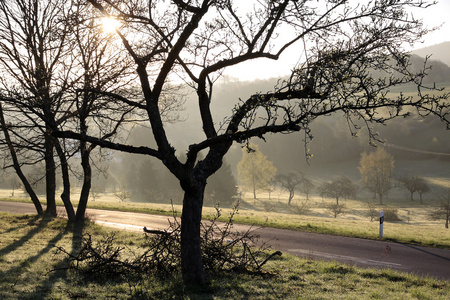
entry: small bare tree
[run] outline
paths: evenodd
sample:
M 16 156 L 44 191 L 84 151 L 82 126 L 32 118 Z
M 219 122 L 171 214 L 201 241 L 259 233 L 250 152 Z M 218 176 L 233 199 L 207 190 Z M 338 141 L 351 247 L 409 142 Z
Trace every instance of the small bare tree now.
M 430 218 L 433 220 L 444 220 L 445 222 L 445 228 L 449 229 L 450 211 L 450 189 L 447 189 L 446 193 L 436 195 L 439 201 L 439 205 L 430 213 Z
M 346 208 L 345 204 L 340 204 L 330 203 L 325 206 L 328 212 L 329 212 L 335 217 L 333 218 L 337 218 L 338 215 L 345 213 L 345 208 Z
M 127 187 L 120 187 L 119 189 L 114 192 L 114 196 L 120 200 L 121 202 L 125 202 L 129 200 L 131 197 L 132 193 L 125 188 Z
M 345 176 L 340 176 L 340 177 L 330 182 L 323 183 L 318 189 L 319 193 L 322 197 L 325 196 L 331 197 L 336 199 L 336 205 L 339 205 L 339 198 L 346 197 L 355 197 L 356 193 L 356 187 L 354 183 L 350 179 Z
M 419 176 L 411 175 L 405 175 L 403 176 L 402 176 L 397 179 L 403 187 L 409 191 L 410 193 L 410 200 L 413 201 L 413 196 L 416 191 L 420 196 L 421 203 L 423 202 L 422 199 L 422 194 L 429 192 L 430 190 L 424 178 Z
M 309 196 L 312 191 L 314 190 L 315 186 L 311 180 L 310 179 L 303 176 L 303 180 L 301 184 L 300 185 L 300 191 L 306 195 L 306 200 L 309 200 Z
M 283 189 L 288 191 L 289 192 L 288 205 L 291 205 L 291 202 L 294 197 L 295 193 L 295 191 L 302 183 L 304 179 L 303 180 L 303 175 L 296 172 L 291 172 L 287 174 L 280 174 L 275 176 L 275 180 Z

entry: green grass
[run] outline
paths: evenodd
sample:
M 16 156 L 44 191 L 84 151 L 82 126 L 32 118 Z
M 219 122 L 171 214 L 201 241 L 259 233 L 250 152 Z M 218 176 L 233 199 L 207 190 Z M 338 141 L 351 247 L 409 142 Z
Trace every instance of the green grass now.
M 66 221 L 58 219 L 51 221 L 30 216 L 12 215 L 0 212 L 0 299 L 183 299 L 434 299 L 450 299 L 450 283 L 427 277 L 419 277 L 390 270 L 361 269 L 333 262 L 321 262 L 284 255 L 271 261 L 265 266 L 263 275 L 239 274 L 228 272 L 207 275 L 210 283 L 208 287 L 201 289 L 183 287 L 179 274 L 175 274 L 172 278 L 162 281 L 155 278 L 150 274 L 141 274 L 134 279 L 114 278 L 87 278 L 67 269 L 67 262 L 64 255 L 56 252 L 55 246 L 63 247 L 69 251 L 78 246 L 78 236 L 82 231 L 74 232 L 66 228 Z M 118 231 L 116 235 L 117 241 L 121 245 L 131 249 L 139 247 L 142 235 Z M 112 231 L 94 224 L 88 224 L 82 229 L 98 239 Z

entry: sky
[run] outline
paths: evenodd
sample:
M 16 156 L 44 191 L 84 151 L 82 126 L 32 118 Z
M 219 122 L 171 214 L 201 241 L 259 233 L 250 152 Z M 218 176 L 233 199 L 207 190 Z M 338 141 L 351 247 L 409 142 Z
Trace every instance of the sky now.
M 294 57 L 294 61 L 303 59 L 296 50 L 292 49 L 276 61 L 265 59 L 261 59 L 247 62 L 236 67 L 229 68 L 223 73 L 230 78 L 235 78 L 240 80 L 249 81 L 259 79 L 277 78 L 286 76 L 294 66 L 292 65 Z M 438 26 L 442 27 L 438 30 L 427 34 L 422 41 L 418 41 L 412 48 L 406 50 L 414 50 L 438 44 L 443 42 L 450 41 L 450 0 L 440 0 L 437 4 L 426 9 L 420 9 L 412 12 L 415 18 L 423 19 L 424 23 L 427 28 L 432 28 Z

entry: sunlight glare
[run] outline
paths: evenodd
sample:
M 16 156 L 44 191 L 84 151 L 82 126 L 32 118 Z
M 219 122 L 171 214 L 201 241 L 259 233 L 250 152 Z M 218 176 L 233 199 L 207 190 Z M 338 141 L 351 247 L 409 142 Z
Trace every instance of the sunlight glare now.
M 112 33 L 113 33 L 117 30 L 118 30 L 121 24 L 119 20 L 118 20 L 113 17 L 103 17 L 102 20 L 102 31 L 109 34 Z

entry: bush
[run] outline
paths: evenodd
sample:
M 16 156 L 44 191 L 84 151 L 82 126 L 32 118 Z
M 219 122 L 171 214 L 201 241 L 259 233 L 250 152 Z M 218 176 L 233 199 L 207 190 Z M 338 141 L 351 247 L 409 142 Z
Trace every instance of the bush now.
M 298 204 L 292 204 L 289 208 L 290 212 L 295 214 L 302 215 L 309 213 L 311 211 L 310 206 L 307 200 L 305 201 L 303 201 Z
M 345 212 L 345 211 L 346 206 L 343 204 L 330 203 L 332 204 L 328 204 L 324 207 L 328 210 L 327 211 L 331 213 L 334 217 L 335 218 L 340 214 L 346 213 Z
M 370 202 L 368 202 L 368 209 L 365 214 L 365 216 L 369 217 L 371 222 L 375 220 L 379 217 L 379 211 L 376 209 L 374 204 Z
M 384 221 L 392 222 L 396 222 L 401 221 L 400 217 L 398 215 L 398 209 L 394 208 L 385 208 L 384 211 Z

